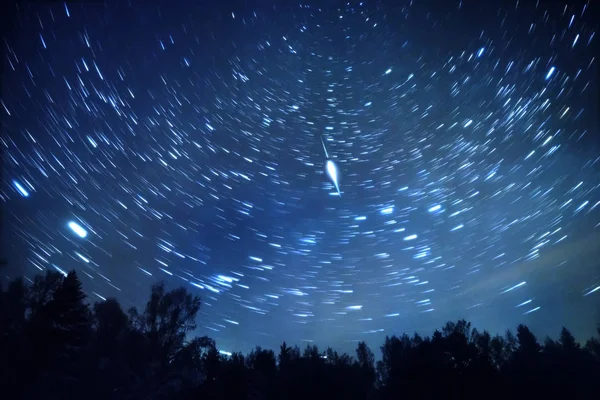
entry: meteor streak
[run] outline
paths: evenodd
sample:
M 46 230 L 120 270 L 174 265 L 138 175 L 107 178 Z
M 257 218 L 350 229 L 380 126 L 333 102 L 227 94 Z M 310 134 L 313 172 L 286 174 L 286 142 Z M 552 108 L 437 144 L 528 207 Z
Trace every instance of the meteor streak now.
M 322 137 L 321 136 L 321 140 L 325 155 L 328 160 L 329 158 L 328 153 Z
M 69 221 L 68 226 L 77 236 L 81 238 L 85 238 L 87 236 L 87 232 L 81 225 L 74 221 Z
M 336 164 L 331 160 L 327 160 L 326 165 L 326 169 L 327 173 L 335 187 L 336 187 L 337 192 L 341 197 L 341 194 L 338 182 L 338 170 Z
M 325 145 L 322 136 L 321 140 L 325 155 L 327 159 L 326 164 L 326 172 L 330 179 L 334 185 L 339 196 L 341 196 L 340 188 L 339 187 L 339 182 L 338 177 L 339 179 L 338 169 L 336 163 L 330 159 Z

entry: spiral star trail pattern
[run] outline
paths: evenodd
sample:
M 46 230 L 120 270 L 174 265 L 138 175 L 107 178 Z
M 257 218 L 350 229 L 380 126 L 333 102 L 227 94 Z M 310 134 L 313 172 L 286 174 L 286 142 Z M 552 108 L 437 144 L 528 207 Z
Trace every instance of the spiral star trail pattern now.
M 203 299 L 197 333 L 212 336 L 223 350 L 246 350 L 257 344 L 275 349 L 282 341 L 300 344 L 306 340 L 347 351 L 359 339 L 377 347 L 385 335 L 404 331 L 429 333 L 447 320 L 462 317 L 498 333 L 523 321 L 541 333 L 555 334 L 563 323 L 582 335 L 593 329 L 600 288 L 598 232 L 600 213 L 596 33 L 595 8 L 589 3 L 480 1 L 386 2 L 296 3 L 178 3 L 177 7 L 164 2 L 85 4 L 66 3 L 18 5 L 13 28 L 3 39 L 2 118 L 4 237 L 12 270 L 29 278 L 48 269 L 62 272 L 76 269 L 92 302 L 115 296 L 127 306 L 144 304 L 152 284 L 163 279 L 172 287 L 183 285 Z M 338 167 L 340 195 L 326 174 L 323 147 Z

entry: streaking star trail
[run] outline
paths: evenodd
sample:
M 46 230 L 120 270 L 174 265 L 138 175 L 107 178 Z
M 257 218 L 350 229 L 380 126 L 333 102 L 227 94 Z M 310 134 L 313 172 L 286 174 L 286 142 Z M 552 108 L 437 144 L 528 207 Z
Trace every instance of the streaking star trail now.
M 290 345 L 310 342 L 353 353 L 357 341 L 366 340 L 372 349 L 380 346 L 385 336 L 403 332 L 429 334 L 450 319 L 464 318 L 494 334 L 525 322 L 538 337 L 555 336 L 564 324 L 580 339 L 596 331 L 600 278 L 600 148 L 598 120 L 598 2 L 479 0 L 300 2 L 193 3 L 185 1 L 178 7 L 161 0 L 150 2 L 68 2 L 29 2 L 14 9 L 1 43 L 4 69 L 0 111 L 3 172 L 0 199 L 3 203 L 5 277 L 76 269 L 91 302 L 116 297 L 125 306 L 144 307 L 152 284 L 164 280 L 169 288 L 181 286 L 202 298 L 197 334 L 213 337 L 221 350 L 247 352 L 257 345 L 277 350 L 284 340 Z
M 80 238 L 86 238 L 88 234 L 86 229 L 85 229 L 78 223 L 74 221 L 70 221 L 67 225 L 71 230 L 74 233 Z

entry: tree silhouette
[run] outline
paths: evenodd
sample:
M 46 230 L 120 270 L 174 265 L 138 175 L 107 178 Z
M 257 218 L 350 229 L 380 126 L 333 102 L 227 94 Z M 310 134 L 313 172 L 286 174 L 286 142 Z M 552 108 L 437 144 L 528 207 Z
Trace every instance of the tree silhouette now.
M 541 351 L 541 347 L 538 342 L 537 339 L 529 329 L 529 328 L 521 324 L 517 328 L 517 336 L 518 348 L 516 353 L 520 355 L 528 355 L 533 356 L 537 354 Z
M 257 346 L 254 350 L 250 352 L 246 358 L 246 364 L 251 373 L 250 376 L 250 387 L 255 391 L 264 394 L 266 398 L 275 398 L 275 394 L 272 389 L 277 375 L 277 363 L 275 353 L 271 350 L 262 349 L 261 347 Z
M 35 278 L 29 286 L 22 280 L 13 280 L 0 291 L 0 384 L 11 399 L 55 399 L 78 398 L 110 400 L 133 399 L 283 399 L 329 398 L 382 400 L 404 398 L 520 398 L 526 393 L 552 398 L 561 393 L 577 399 L 592 399 L 600 390 L 600 331 L 582 347 L 565 327 L 561 330 L 556 341 L 548 337 L 542 345 L 526 326 L 518 325 L 515 336 L 510 330 L 502 336 L 475 329 L 466 320 L 450 321 L 430 336 L 389 335 L 381 347 L 381 357 L 378 361 L 365 342 L 357 343 L 355 357 L 328 348 L 323 352 L 312 342 L 302 351 L 297 347 L 282 343 L 277 358 L 272 350 L 257 347 L 248 354 L 234 353 L 230 356 L 221 356 L 213 339 L 206 337 L 191 337 L 201 300 L 183 288 L 168 291 L 164 284 L 155 285 L 142 313 L 134 308 L 125 313 L 115 298 L 88 306 L 79 280 L 74 272 L 63 275 L 49 272 Z
M 585 348 L 589 353 L 593 355 L 596 359 L 600 361 L 600 324 L 597 329 L 597 332 L 598 338 L 594 337 L 590 338 L 586 343 Z
M 358 386 L 359 393 L 356 393 L 358 398 L 370 398 L 373 394 L 374 385 L 376 381 L 375 356 L 365 342 L 362 341 L 357 344 L 356 353 L 357 360 L 356 364 L 358 368 L 357 374 L 357 379 L 359 379 Z
M 32 313 L 28 332 L 31 345 L 33 364 L 36 368 L 32 369 L 33 377 L 41 382 L 39 386 L 44 387 L 43 396 L 47 398 L 58 398 L 66 396 L 75 396 L 83 390 L 83 381 L 85 373 L 87 355 L 86 352 L 92 328 L 91 323 L 91 317 L 88 306 L 85 302 L 86 297 L 76 273 L 72 270 L 63 279 L 52 273 L 47 273 L 43 279 L 35 280 L 32 289 Z
M 561 330 L 559 338 L 559 342 L 564 350 L 569 353 L 574 352 L 580 349 L 580 345 L 576 341 L 574 337 L 571 333 L 567 328 L 563 326 Z
M 138 354 L 137 361 L 143 364 L 138 366 L 137 383 L 138 381 L 137 393 L 143 393 L 148 399 L 168 396 L 178 389 L 179 380 L 177 376 L 173 374 L 170 365 L 176 360 L 177 354 L 186 347 L 186 335 L 196 328 L 195 318 L 200 306 L 200 297 L 191 295 L 184 287 L 170 291 L 166 291 L 164 283 L 158 283 L 151 288 L 151 294 L 143 313 L 139 313 L 136 308 L 131 308 L 129 312 L 132 328 L 137 337 L 137 342 L 142 354 Z
M 0 291 L 0 355 L 0 387 L 10 390 L 14 388 L 22 387 L 26 381 L 26 376 L 23 372 L 27 369 L 27 364 L 30 359 L 30 350 L 27 339 L 24 335 L 27 328 L 28 301 L 29 291 L 22 279 L 17 279 L 9 283 L 6 291 Z
M 62 274 L 53 271 L 47 270 L 44 275 L 37 275 L 34 279 L 32 284 L 29 288 L 28 309 L 34 319 L 36 313 L 44 311 L 47 304 L 52 300 L 55 293 L 62 283 L 64 278 Z
M 99 397 L 107 399 L 124 397 L 129 383 L 135 379 L 135 360 L 137 355 L 135 351 L 134 334 L 131 329 L 129 318 L 115 299 L 109 299 L 93 305 L 93 324 L 92 347 L 94 363 L 97 367 L 96 374 L 96 379 L 87 382 L 88 388 L 93 388 L 93 392 Z

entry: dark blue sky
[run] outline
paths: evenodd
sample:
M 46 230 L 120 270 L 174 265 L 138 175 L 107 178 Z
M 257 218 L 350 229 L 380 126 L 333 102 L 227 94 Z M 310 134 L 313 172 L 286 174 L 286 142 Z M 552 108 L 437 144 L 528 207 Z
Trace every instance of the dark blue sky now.
M 348 351 L 358 339 L 377 347 L 386 334 L 416 331 L 427 334 L 448 320 L 463 317 L 495 333 L 525 322 L 540 335 L 555 335 L 564 323 L 583 339 L 597 323 L 600 280 L 598 93 L 594 7 L 584 2 L 565 7 L 554 2 L 461 1 L 411 2 L 335 2 L 291 3 L 155 1 L 135 3 L 18 5 L 12 27 L 4 34 L 1 114 L 4 173 L 1 190 L 8 275 L 23 274 L 30 278 L 46 269 L 78 271 L 92 302 L 115 296 L 127 306 L 144 304 L 153 283 L 165 279 L 171 287 L 183 285 L 203 298 L 198 332 L 215 338 L 220 349 L 229 351 L 307 341 Z M 326 174 L 326 153 L 336 167 L 335 176 Z

